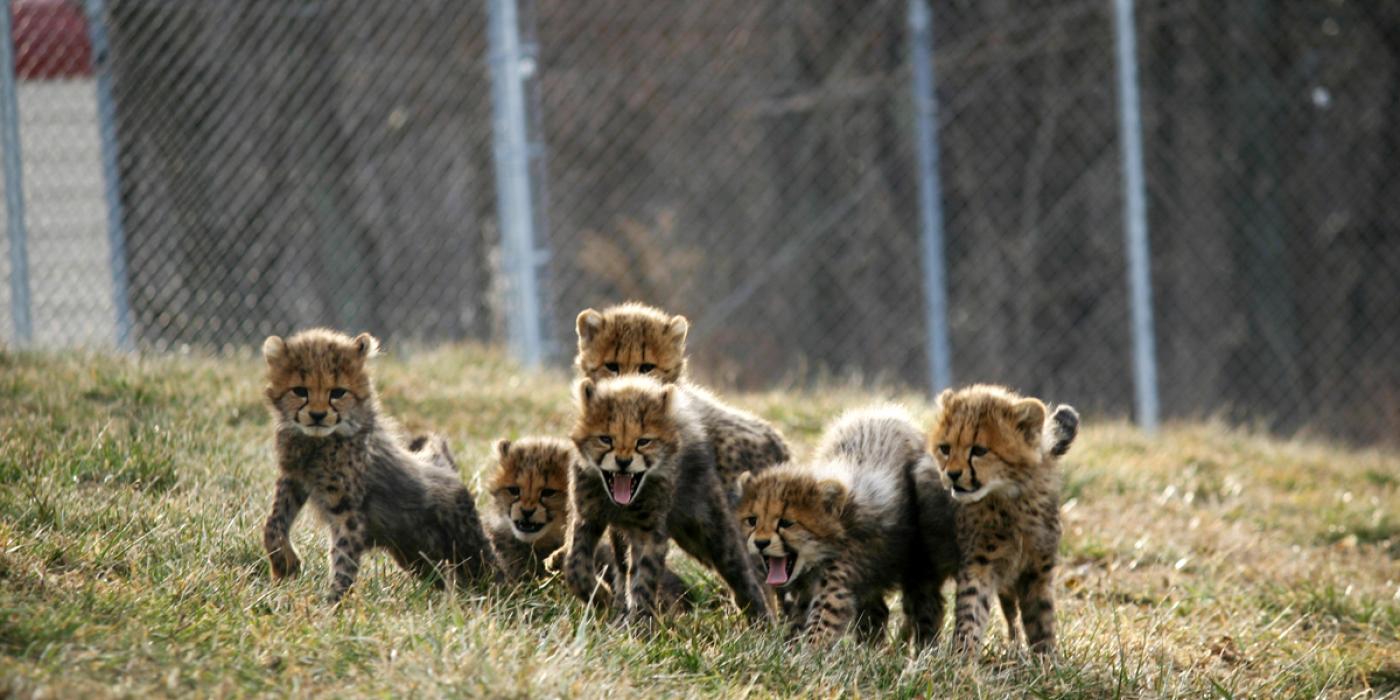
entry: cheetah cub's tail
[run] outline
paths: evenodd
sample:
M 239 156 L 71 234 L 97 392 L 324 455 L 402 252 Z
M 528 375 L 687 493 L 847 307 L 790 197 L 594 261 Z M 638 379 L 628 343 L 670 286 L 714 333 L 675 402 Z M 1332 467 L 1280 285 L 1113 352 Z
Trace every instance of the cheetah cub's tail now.
M 430 465 L 456 473 L 458 468 L 445 439 L 440 436 L 428 434 L 414 437 L 408 445 L 409 451 L 416 454 Z
M 1042 449 L 1045 454 L 1055 457 L 1060 457 L 1066 453 L 1077 436 L 1080 421 L 1078 412 L 1071 406 L 1067 405 L 1058 405 L 1046 420 L 1042 436 Z

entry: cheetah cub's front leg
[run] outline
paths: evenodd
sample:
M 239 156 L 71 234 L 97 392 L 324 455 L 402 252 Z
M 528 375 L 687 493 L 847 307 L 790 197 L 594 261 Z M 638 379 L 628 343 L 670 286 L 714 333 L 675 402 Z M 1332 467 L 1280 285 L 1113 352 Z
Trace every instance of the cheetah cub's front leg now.
M 326 598 L 327 602 L 334 603 L 340 600 L 356 580 L 360 567 L 360 559 L 367 546 L 365 539 L 364 518 L 354 512 L 350 512 L 334 519 L 331 524 L 331 564 L 333 573 L 332 588 Z
M 632 528 L 627 531 L 630 555 L 628 573 L 628 598 L 627 613 L 630 621 L 649 622 L 657 615 L 657 589 L 664 567 L 669 538 L 665 532 L 659 529 L 648 529 Z
M 850 577 L 846 568 L 838 562 L 817 583 L 815 592 L 809 605 L 805 627 L 806 641 L 814 646 L 825 646 L 844 633 L 856 616 L 855 600 L 849 582 Z
M 273 577 L 279 579 L 294 576 L 299 573 L 301 563 L 294 549 L 289 536 L 291 526 L 307 500 L 308 494 L 300 484 L 291 478 L 283 477 L 277 481 L 272 511 L 265 522 L 264 531 L 264 546 L 269 558 Z
M 959 653 L 971 659 L 979 652 L 985 626 L 990 615 L 990 596 L 996 592 L 1006 619 L 1008 640 L 1014 648 L 1018 638 L 1018 618 L 1023 627 L 1030 650 L 1039 654 L 1053 654 L 1055 644 L 1052 581 L 1053 564 L 1043 564 L 1022 574 L 1015 584 L 1014 590 L 997 591 L 993 582 L 997 579 L 986 567 L 969 566 L 957 578 L 955 645 Z
M 564 552 L 564 576 L 569 589 L 582 600 L 587 601 L 598 607 L 603 607 L 608 604 L 610 596 L 598 579 L 595 561 L 596 552 L 606 528 L 596 522 L 574 518 L 568 540 L 564 548 L 550 557 L 547 567 L 556 569 L 560 556 L 560 552 Z
M 1052 654 L 1055 649 L 1054 609 L 1053 590 L 1053 562 L 1046 561 L 1023 574 L 1017 583 L 1016 598 L 1019 603 L 1020 615 L 1025 631 L 1026 639 L 1031 651 L 1043 654 Z M 1008 617 L 1008 626 L 1013 624 Z
M 963 568 L 956 577 L 955 624 L 954 642 L 957 653 L 965 659 L 973 659 L 980 652 L 985 626 L 989 617 L 991 597 L 996 593 L 992 572 L 985 566 L 971 565 Z

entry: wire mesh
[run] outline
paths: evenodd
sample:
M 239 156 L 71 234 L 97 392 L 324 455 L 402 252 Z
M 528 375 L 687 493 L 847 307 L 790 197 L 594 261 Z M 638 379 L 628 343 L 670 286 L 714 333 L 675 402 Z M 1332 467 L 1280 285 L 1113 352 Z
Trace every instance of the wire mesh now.
M 113 294 L 128 293 L 133 344 L 143 350 L 254 345 L 263 335 L 317 323 L 373 330 L 390 340 L 505 342 L 510 313 L 498 224 L 486 3 L 419 0 L 404 3 L 130 0 L 12 0 L 35 346 L 109 345 L 122 321 Z M 640 298 L 691 317 L 694 371 L 718 385 L 758 388 L 849 376 L 926 387 L 929 368 L 907 0 L 662 3 L 633 0 L 519 0 L 524 32 L 533 45 L 528 129 L 544 143 L 535 206 L 546 349 L 557 364 L 571 355 L 573 315 L 581 308 Z M 1216 415 L 1286 431 L 1308 428 L 1358 441 L 1395 440 L 1400 429 L 1400 243 L 1394 204 L 1400 201 L 1400 8 L 1390 3 L 1215 3 L 1202 0 L 1138 0 L 1136 12 L 1156 336 L 1164 417 Z M 932 1 L 951 368 L 956 382 L 994 381 L 1112 415 L 1131 412 L 1133 388 L 1112 5 L 1099 0 Z M 111 79 L 116 183 L 104 177 L 96 74 Z M 112 222 L 121 227 L 126 275 L 112 278 Z M 110 55 L 92 55 L 89 18 L 111 39 Z M 4 287 L 0 336 L 13 341 L 10 287 Z M 118 187 L 115 213 L 104 202 L 105 187 Z

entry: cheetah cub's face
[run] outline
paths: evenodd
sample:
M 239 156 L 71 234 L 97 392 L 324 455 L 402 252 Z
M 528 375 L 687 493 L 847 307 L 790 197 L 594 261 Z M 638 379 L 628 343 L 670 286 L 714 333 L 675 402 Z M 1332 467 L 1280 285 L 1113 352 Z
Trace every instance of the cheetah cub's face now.
M 582 374 L 596 382 L 607 378 L 633 374 L 647 375 L 667 384 L 677 382 L 685 368 L 685 343 L 689 323 L 681 316 L 670 316 L 656 308 L 633 302 L 608 308 L 601 312 L 589 308 L 577 316 L 578 352 L 575 363 Z
M 561 536 L 568 510 L 567 491 L 569 469 L 573 462 L 575 453 L 572 445 L 564 441 L 528 438 L 515 442 L 501 440 L 496 443 L 497 467 L 492 478 L 492 496 L 496 512 L 510 521 L 514 538 L 525 543 L 531 543 L 546 536 Z
M 784 464 L 756 474 L 745 472 L 739 476 L 740 501 L 736 512 L 751 555 L 762 560 L 767 584 L 776 587 L 786 586 L 836 555 L 839 541 L 844 531 L 840 516 L 848 493 L 846 486 L 838 480 L 815 477 L 813 471 Z
M 957 391 L 946 390 L 938 396 L 937 413 L 929 439 L 942 482 L 956 501 L 971 503 L 998 492 L 1014 497 L 1020 493 L 1021 486 L 1042 464 L 1041 442 L 1046 413 L 1045 406 L 1038 399 L 1021 397 L 1001 387 L 977 385 Z
M 351 435 L 366 423 L 373 411 L 373 388 L 366 362 L 378 352 L 378 341 L 366 332 L 353 338 L 331 330 L 314 329 L 299 333 L 286 340 L 276 336 L 267 337 L 262 348 L 267 365 L 267 382 L 265 396 L 279 430 L 293 430 L 310 437 L 326 437 L 334 434 Z
M 647 484 L 657 466 L 665 463 L 677 451 L 679 436 L 676 417 L 677 388 L 672 385 L 663 385 L 647 377 L 633 376 L 598 382 L 586 378 L 579 381 L 576 387 L 580 413 L 571 435 L 589 471 L 601 480 L 611 500 L 619 506 L 629 506 Z

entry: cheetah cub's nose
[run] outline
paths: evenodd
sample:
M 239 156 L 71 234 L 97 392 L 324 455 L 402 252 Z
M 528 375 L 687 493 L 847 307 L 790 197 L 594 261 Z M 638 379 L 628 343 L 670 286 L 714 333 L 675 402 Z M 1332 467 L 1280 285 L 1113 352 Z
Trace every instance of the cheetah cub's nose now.
M 308 413 L 309 417 L 311 418 L 314 423 L 321 423 L 328 413 L 324 412 L 319 412 L 313 411 Z
M 624 470 L 629 467 L 633 460 L 632 458 L 616 458 L 615 461 L 618 467 Z
M 521 508 L 521 516 L 524 518 L 530 518 L 536 510 L 533 508 L 525 509 L 527 508 Z
M 948 471 L 947 474 L 948 478 L 952 481 L 957 481 L 960 479 L 962 472 L 961 470 L 957 471 Z
M 757 549 L 761 551 L 765 549 L 770 544 L 771 540 L 767 539 L 755 539 L 753 543 Z

